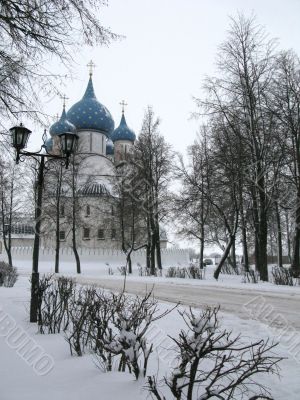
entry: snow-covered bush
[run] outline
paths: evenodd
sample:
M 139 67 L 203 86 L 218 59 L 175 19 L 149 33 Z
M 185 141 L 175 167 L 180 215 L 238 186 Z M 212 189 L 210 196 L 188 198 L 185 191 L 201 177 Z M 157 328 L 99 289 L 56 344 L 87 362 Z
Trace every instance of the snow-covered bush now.
M 4 262 L 0 262 L 0 286 L 9 287 L 13 287 L 17 280 L 18 276 L 17 269 L 14 267 L 12 267 L 8 264 Z
M 294 286 L 296 283 L 296 279 L 293 278 L 293 274 L 291 269 L 289 268 L 280 267 L 276 266 L 273 266 L 271 272 L 272 279 L 275 285 L 283 285 Z
M 129 372 L 134 374 L 136 380 L 141 376 L 146 376 L 148 361 L 152 351 L 152 344 L 148 344 L 146 338 L 147 331 L 152 323 L 165 316 L 169 311 L 159 313 L 157 303 L 154 299 L 151 291 L 142 297 L 136 296 L 128 296 L 123 293 L 116 294 L 103 292 L 97 294 L 97 300 L 94 301 L 93 307 L 94 311 L 91 315 L 90 343 L 92 349 L 97 356 L 99 366 L 106 371 L 112 370 L 114 364 L 119 371 L 125 371 L 127 367 Z
M 159 313 L 157 303 L 154 299 L 151 292 L 142 297 L 136 296 L 129 296 L 122 293 L 117 294 L 90 287 L 84 287 L 78 289 L 69 300 L 68 313 L 69 322 L 65 337 L 70 347 L 71 354 L 83 355 L 87 351 L 95 354 L 97 364 L 103 371 L 111 371 L 114 365 L 120 371 L 125 371 L 126 369 L 138 379 L 141 375 L 146 376 L 148 362 L 152 349 L 152 345 L 147 343 L 146 334 L 151 324 L 164 316 L 169 312 Z
M 201 268 L 192 264 L 186 268 L 184 267 L 169 267 L 166 272 L 166 277 L 171 278 L 180 278 L 184 279 L 188 278 L 195 279 L 204 279 L 205 275 L 205 268 L 203 269 L 199 269 Z
M 91 317 L 93 314 L 94 306 L 96 299 L 96 295 L 97 291 L 95 287 L 82 287 L 75 291 L 70 299 L 68 312 L 69 316 L 69 322 L 68 327 L 65 333 L 65 339 L 69 344 L 71 355 L 77 354 L 78 356 L 82 356 L 86 351 L 90 349 L 91 331 Z
M 254 270 L 250 268 L 248 271 L 244 271 L 243 274 L 242 282 L 245 283 L 258 283 L 259 281 L 259 272 Z
M 202 270 L 200 267 L 193 264 L 191 264 L 186 270 L 188 277 L 194 279 L 204 279 L 205 275 L 205 270 L 206 270 L 205 266 Z
M 185 268 L 175 267 L 169 267 L 166 272 L 166 274 L 165 276 L 169 278 L 186 278 L 186 272 Z
M 43 275 L 39 281 L 39 294 L 38 317 L 39 332 L 44 333 L 53 334 L 58 333 L 62 330 L 66 330 L 69 324 L 69 311 L 70 299 L 74 294 L 76 286 L 75 282 L 71 278 L 61 277 L 55 279 L 54 275 Z
M 120 266 L 122 267 L 118 267 L 118 271 L 120 272 L 120 275 L 125 276 L 127 271 L 126 268 L 126 266 Z
M 161 270 L 157 269 L 157 267 L 154 271 L 154 274 L 152 274 L 151 269 L 146 267 L 141 267 L 143 266 L 138 265 L 138 275 L 141 276 L 161 276 Z
M 56 280 L 52 275 L 45 275 L 40 279 L 38 320 L 40 333 L 57 333 L 63 330 L 65 334 L 65 338 L 69 345 L 71 354 L 81 356 L 87 352 L 95 353 L 98 366 L 105 371 L 111 371 L 115 365 L 119 372 L 127 369 L 137 379 L 141 376 L 146 376 L 148 361 L 152 351 L 152 344 L 147 343 L 146 334 L 151 324 L 169 313 L 170 311 L 159 313 L 157 302 L 154 298 L 151 291 L 143 296 L 130 296 L 123 293 L 116 294 L 92 287 L 77 287 L 72 279 L 62 277 Z
M 255 375 L 263 373 L 273 373 L 278 374 L 278 364 L 282 358 L 274 356 L 272 351 L 276 345 L 263 340 L 253 343 L 244 343 L 239 336 L 233 336 L 231 332 L 220 328 L 218 317 L 219 308 L 208 308 L 200 314 L 191 311 L 180 313 L 187 326 L 188 330 L 182 330 L 177 338 L 173 338 L 178 354 L 178 364 L 169 375 L 164 378 L 164 388 L 159 385 L 155 377 L 148 377 L 148 389 L 154 399 L 163 400 L 170 397 L 165 394 L 171 392 L 174 399 L 179 400 L 233 399 L 237 400 L 249 398 L 255 399 L 266 398 L 270 399 L 268 391 L 255 379 Z
M 242 274 L 241 273 L 241 271 L 239 267 L 238 266 L 235 268 L 231 265 L 228 263 L 224 263 L 221 269 L 221 274 L 238 275 Z

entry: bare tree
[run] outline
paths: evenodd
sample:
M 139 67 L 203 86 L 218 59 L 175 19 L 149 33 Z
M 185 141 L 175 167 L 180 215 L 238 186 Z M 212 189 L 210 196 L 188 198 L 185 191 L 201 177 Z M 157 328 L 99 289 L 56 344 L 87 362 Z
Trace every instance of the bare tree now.
M 44 220 L 47 227 L 47 235 L 54 233 L 55 239 L 55 273 L 59 272 L 60 244 L 61 221 L 61 217 L 64 217 L 65 205 L 64 206 L 63 193 L 64 189 L 63 184 L 63 168 L 61 164 L 56 161 L 49 163 L 51 164 L 49 172 L 46 176 L 47 184 L 44 189 L 45 206 L 44 207 Z
M 8 258 L 8 262 L 11 267 L 13 263 L 11 250 L 13 245 L 12 235 L 15 233 L 22 233 L 22 227 L 27 229 L 30 221 L 24 220 L 23 216 L 25 209 L 28 216 L 33 208 L 33 202 L 29 195 L 32 191 L 32 182 L 30 181 L 31 175 L 23 173 L 24 166 L 22 165 L 16 166 L 9 152 L 5 152 L 0 158 L 0 214 L 1 228 L 4 246 Z M 2 145 L 0 148 L 3 149 Z
M 41 92 L 57 91 L 53 73 L 48 70 L 49 58 L 57 57 L 67 67 L 72 61 L 72 56 L 75 50 L 82 44 L 92 45 L 99 44 L 107 44 L 119 36 L 103 26 L 99 18 L 100 9 L 107 4 L 105 0 L 63 0 L 42 1 L 28 0 L 0 0 L 0 36 L 1 40 L 0 51 L 0 116 L 20 116 L 24 113 L 35 118 L 41 110 L 39 99 Z
M 186 166 L 181 155 L 179 158 L 179 163 L 175 168 L 175 175 L 180 179 L 182 186 L 179 196 L 176 196 L 174 200 L 174 212 L 180 227 L 178 230 L 179 235 L 200 242 L 199 266 L 203 269 L 204 245 L 208 241 L 206 235 L 208 220 L 210 213 L 210 204 L 208 200 L 208 196 L 211 170 L 210 172 L 209 150 L 207 144 L 206 131 L 207 127 L 203 126 L 200 133 L 204 135 L 198 138 L 192 146 L 188 149 L 189 165 Z
M 121 246 L 122 250 L 126 256 L 127 271 L 131 274 L 132 272 L 132 262 L 131 257 L 133 252 L 147 246 L 145 223 L 145 210 L 141 205 L 140 198 L 144 195 L 143 191 L 143 186 L 139 185 L 139 179 L 136 173 L 135 165 L 129 157 L 128 159 L 117 166 L 117 178 L 115 187 L 117 202 L 118 217 L 121 235 Z
M 140 201 L 140 206 L 144 208 L 147 230 L 148 241 L 147 242 L 147 265 L 150 269 L 153 275 L 157 264 L 158 269 L 162 269 L 162 265 L 160 243 L 160 223 L 165 219 L 168 212 L 168 206 L 170 202 L 168 198 L 168 192 L 169 180 L 171 172 L 171 148 L 162 135 L 160 135 L 158 130 L 160 121 L 156 117 L 151 107 L 148 107 L 145 113 L 140 135 L 135 145 L 133 160 L 135 167 L 138 186 L 143 189 L 144 194 Z
M 205 114 L 219 118 L 230 132 L 229 138 L 233 139 L 232 145 L 239 142 L 243 147 L 248 167 L 243 176 L 244 183 L 250 196 L 255 240 L 255 261 L 262 280 L 268 280 L 267 257 L 268 215 L 272 203 L 273 191 L 273 183 L 277 177 L 271 169 L 275 158 L 282 156 L 282 152 L 276 155 L 278 149 L 275 132 L 277 128 L 277 124 L 267 106 L 275 66 L 274 59 L 274 41 L 269 41 L 262 27 L 256 25 L 254 18 L 247 18 L 239 14 L 238 19 L 232 19 L 227 40 L 221 45 L 218 59 L 219 77 L 207 79 L 205 85 L 207 93 L 207 98 L 203 100 L 198 99 L 197 103 Z
M 270 107 L 282 127 L 281 144 L 285 156 L 286 166 L 282 171 L 282 176 L 285 183 L 285 192 L 278 196 L 277 204 L 286 211 L 291 210 L 294 214 L 293 250 L 292 263 L 292 269 L 297 277 L 300 273 L 300 64 L 299 59 L 293 52 L 289 51 L 280 53 L 276 60 L 277 69 L 274 78 L 274 82 Z

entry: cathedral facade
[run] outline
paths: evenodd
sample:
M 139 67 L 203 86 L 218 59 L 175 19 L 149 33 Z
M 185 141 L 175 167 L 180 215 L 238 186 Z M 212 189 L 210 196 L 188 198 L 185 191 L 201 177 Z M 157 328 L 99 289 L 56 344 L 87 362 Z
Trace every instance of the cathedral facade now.
M 118 166 L 132 153 L 136 137 L 134 131 L 128 127 L 125 117 L 124 108 L 124 102 L 119 126 L 116 128 L 111 114 L 107 108 L 97 100 L 92 81 L 92 72 L 82 99 L 66 110 L 64 105 L 60 119 L 49 128 L 50 137 L 45 144 L 46 151 L 50 154 L 60 154 L 59 134 L 67 131 L 76 133 L 78 137 L 78 145 L 74 160 L 73 174 L 61 168 L 54 167 L 45 177 L 44 214 L 42 225 L 42 247 L 47 248 L 56 248 L 59 240 L 59 247 L 71 247 L 75 234 L 76 244 L 79 248 L 100 249 L 121 249 L 121 239 L 120 224 L 117 206 L 118 201 L 115 189 L 118 177 Z M 165 233 L 162 229 L 161 247 L 166 249 L 167 241 Z M 142 237 L 143 226 L 139 226 L 140 232 L 139 236 Z M 74 234 L 74 223 L 76 227 Z

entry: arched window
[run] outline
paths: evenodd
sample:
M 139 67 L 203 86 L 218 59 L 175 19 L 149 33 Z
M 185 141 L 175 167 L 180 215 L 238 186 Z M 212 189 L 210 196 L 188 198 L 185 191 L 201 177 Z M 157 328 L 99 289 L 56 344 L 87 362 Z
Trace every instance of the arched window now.
M 104 229 L 100 228 L 98 230 L 97 236 L 98 240 L 102 240 L 105 239 L 104 234 Z
M 85 228 L 87 227 L 83 228 L 83 239 L 85 240 L 89 240 L 90 238 L 90 228 Z

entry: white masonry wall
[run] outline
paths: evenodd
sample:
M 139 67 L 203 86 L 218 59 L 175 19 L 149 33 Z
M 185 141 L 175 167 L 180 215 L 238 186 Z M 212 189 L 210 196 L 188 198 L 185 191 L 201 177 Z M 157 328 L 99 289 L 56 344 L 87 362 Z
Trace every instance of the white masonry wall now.
M 123 266 L 126 262 L 126 258 L 123 252 L 119 250 L 107 249 L 101 249 L 97 250 L 89 249 L 78 249 L 80 257 L 82 263 L 89 262 L 95 263 L 99 262 L 99 266 L 102 266 L 106 264 Z M 189 253 L 187 249 L 162 249 L 162 259 L 163 267 L 176 266 L 187 266 L 189 262 Z M 13 260 L 30 260 L 32 257 L 32 247 L 13 247 L 12 252 Z M 132 256 L 133 265 L 135 268 L 138 264 L 144 267 L 146 264 L 146 254 L 145 250 L 139 250 L 134 252 Z M 40 249 L 40 261 L 54 261 L 55 253 L 53 249 Z M 65 248 L 60 250 L 60 258 L 61 262 L 65 261 L 70 262 L 74 261 L 74 256 L 72 250 L 69 248 Z M 6 260 L 6 253 L 4 251 L 0 256 L 0 260 Z

